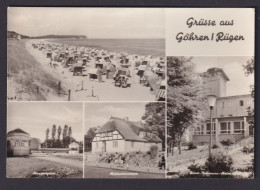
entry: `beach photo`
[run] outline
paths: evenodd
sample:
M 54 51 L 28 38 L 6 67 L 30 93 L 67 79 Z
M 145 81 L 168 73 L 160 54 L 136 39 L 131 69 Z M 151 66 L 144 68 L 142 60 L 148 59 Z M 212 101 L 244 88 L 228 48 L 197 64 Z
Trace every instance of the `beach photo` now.
M 254 57 L 236 56 L 224 57 L 210 56 L 200 57 L 196 56 L 194 57 L 167 57 L 168 88 L 167 107 L 167 178 L 227 178 L 250 179 L 254 177 L 254 78 L 255 76 Z
M 165 87 L 165 67 L 166 63 L 165 52 L 165 42 L 164 9 L 160 8 L 77 8 L 28 7 L 8 7 L 7 54 L 7 101 L 14 101 L 165 101 L 166 94 Z
M 24 102 L 9 102 L 7 108 L 7 133 L 6 138 L 7 142 L 6 175 L 7 178 L 83 178 L 83 107 L 82 103 L 64 102 L 66 103 L 50 103 L 34 102 L 30 103 Z
M 150 103 L 85 103 L 84 142 L 84 178 L 133 178 L 137 179 L 144 178 L 165 178 L 165 103 L 157 102 Z

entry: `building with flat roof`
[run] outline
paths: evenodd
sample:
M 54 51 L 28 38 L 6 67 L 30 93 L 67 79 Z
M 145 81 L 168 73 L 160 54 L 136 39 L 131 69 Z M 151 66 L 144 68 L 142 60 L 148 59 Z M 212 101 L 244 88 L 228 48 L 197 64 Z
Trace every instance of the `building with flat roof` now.
M 254 130 L 251 124 L 252 116 L 248 116 L 248 108 L 254 108 L 254 101 L 251 95 L 249 94 L 233 96 L 226 96 L 226 83 L 230 80 L 226 74 L 223 69 L 217 68 L 210 68 L 205 72 L 201 74 L 202 79 L 204 87 L 209 93 L 217 96 L 216 103 L 213 109 L 212 113 L 213 123 L 213 127 L 212 132 L 213 136 L 212 140 L 213 144 L 217 144 L 221 141 L 229 139 L 234 142 L 254 134 Z M 210 136 L 210 117 L 208 109 L 202 114 L 205 119 L 201 124 L 194 128 L 190 128 L 187 136 L 188 140 L 193 142 L 197 144 L 204 143 L 208 143 Z
M 29 155 L 30 151 L 29 141 L 30 139 L 30 135 L 26 132 L 18 128 L 17 129 L 10 131 L 7 134 L 7 141 L 11 142 L 10 143 L 10 148 L 11 148 L 13 152 L 13 156 L 25 156 Z

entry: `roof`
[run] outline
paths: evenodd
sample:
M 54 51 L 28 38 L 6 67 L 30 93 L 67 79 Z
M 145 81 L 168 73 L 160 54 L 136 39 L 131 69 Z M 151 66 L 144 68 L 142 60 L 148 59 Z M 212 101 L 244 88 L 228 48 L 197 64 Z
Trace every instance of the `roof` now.
M 124 119 L 121 118 L 111 117 L 109 121 L 104 124 L 96 133 L 107 132 L 111 131 L 116 130 L 123 136 L 125 140 L 137 141 L 146 142 L 162 142 L 162 140 L 157 137 L 149 138 L 144 139 L 139 136 L 138 135 L 140 131 L 145 131 L 145 130 L 144 126 L 140 123 L 138 122 L 128 121 Z
M 11 131 L 10 130 L 7 134 L 15 133 L 19 133 L 30 134 L 26 132 L 19 128 L 18 128 L 16 129 L 15 129 Z
M 213 74 L 211 73 L 221 72 L 221 73 L 226 80 L 229 81 L 230 81 L 230 80 L 226 74 L 223 70 L 224 69 L 218 68 L 209 68 L 206 73 Z

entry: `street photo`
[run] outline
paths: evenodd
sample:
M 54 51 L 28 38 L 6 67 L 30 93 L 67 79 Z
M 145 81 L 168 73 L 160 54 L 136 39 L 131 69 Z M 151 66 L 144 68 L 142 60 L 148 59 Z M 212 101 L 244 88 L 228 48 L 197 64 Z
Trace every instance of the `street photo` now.
M 14 101 L 165 101 L 166 94 L 165 87 L 165 67 L 166 63 L 165 52 L 165 42 L 164 9 L 160 8 L 85 8 L 26 7 L 8 7 L 7 46 L 7 101 Z
M 72 103 L 68 102 L 62 103 L 50 103 L 34 102 L 30 103 L 24 102 L 9 102 L 7 108 L 7 132 L 6 139 L 7 143 L 6 174 L 6 178 L 83 178 L 83 103 Z
M 254 76 L 255 71 L 254 62 L 254 57 L 236 56 L 222 57 L 212 56 L 198 57 L 167 57 L 167 78 L 168 76 L 167 87 L 167 160 L 166 166 L 167 177 L 172 179 L 179 178 L 225 178 L 248 179 L 254 178 Z
M 157 102 L 152 102 L 150 103 L 85 103 L 84 140 L 84 178 L 132 178 L 136 179 L 153 178 L 165 178 L 165 114 L 165 103 Z

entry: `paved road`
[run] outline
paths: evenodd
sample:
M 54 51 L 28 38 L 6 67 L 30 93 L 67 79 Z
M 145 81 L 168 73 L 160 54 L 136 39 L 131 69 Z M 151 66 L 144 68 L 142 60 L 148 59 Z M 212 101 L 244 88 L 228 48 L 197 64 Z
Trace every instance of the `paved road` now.
M 149 178 L 155 178 L 159 179 L 161 178 L 165 178 L 165 175 L 163 174 L 157 174 L 138 172 L 134 172 L 119 170 L 112 169 L 106 168 L 102 168 L 91 166 L 86 166 L 84 172 L 84 177 L 87 178 L 136 178 L 144 178 L 142 179 Z
M 79 160 L 64 158 L 58 157 L 47 156 L 49 157 L 33 157 L 37 159 L 45 160 L 58 163 L 62 165 L 69 166 L 67 167 L 72 167 L 78 169 L 79 171 L 83 171 L 83 161 L 79 161 Z

